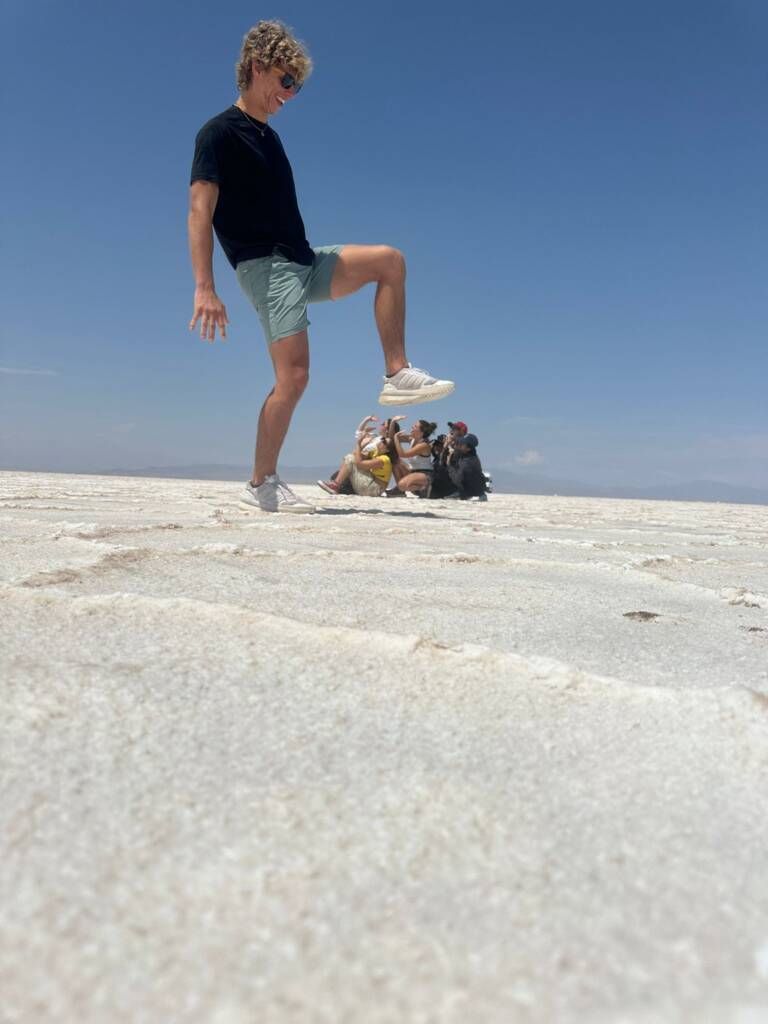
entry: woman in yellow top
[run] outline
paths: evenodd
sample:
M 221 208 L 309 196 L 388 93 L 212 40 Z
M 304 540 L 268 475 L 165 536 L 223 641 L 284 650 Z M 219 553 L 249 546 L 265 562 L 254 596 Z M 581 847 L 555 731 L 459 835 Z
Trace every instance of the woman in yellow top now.
M 358 436 L 355 452 L 345 456 L 334 480 L 325 481 L 317 480 L 318 485 L 330 494 L 337 495 L 347 477 L 355 494 L 363 496 L 379 497 L 384 493 L 392 473 L 392 463 L 398 459 L 392 439 L 383 435 L 377 441 L 375 452 L 363 453 L 361 449 L 362 438 Z

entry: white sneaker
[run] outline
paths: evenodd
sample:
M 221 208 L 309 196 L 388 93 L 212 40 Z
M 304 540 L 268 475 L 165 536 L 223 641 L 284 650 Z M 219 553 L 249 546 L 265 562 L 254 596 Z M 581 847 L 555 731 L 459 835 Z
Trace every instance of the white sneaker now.
M 379 397 L 379 403 L 383 405 L 403 405 L 421 403 L 435 400 L 445 397 L 453 392 L 456 385 L 451 381 L 436 379 L 424 371 L 409 364 L 392 376 L 384 378 L 384 385 Z
M 253 506 L 267 512 L 314 513 L 315 507 L 299 498 L 280 478 L 276 473 L 266 477 L 263 483 L 257 487 L 248 482 L 240 500 L 242 504 Z

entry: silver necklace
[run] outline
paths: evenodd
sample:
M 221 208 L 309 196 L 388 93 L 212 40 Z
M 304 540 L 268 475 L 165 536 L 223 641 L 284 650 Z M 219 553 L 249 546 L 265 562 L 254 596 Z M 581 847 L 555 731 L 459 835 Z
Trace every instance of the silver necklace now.
M 233 104 L 245 117 L 248 123 L 254 127 L 259 132 L 262 137 L 265 135 L 267 126 L 262 127 L 257 121 L 242 108 L 234 104 Z

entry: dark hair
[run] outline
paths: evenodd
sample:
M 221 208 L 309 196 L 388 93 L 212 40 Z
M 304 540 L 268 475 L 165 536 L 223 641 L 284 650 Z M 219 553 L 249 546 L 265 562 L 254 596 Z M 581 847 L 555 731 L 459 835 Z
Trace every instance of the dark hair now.
M 394 439 L 388 435 L 380 435 L 379 442 L 384 441 L 387 445 L 387 454 L 390 460 L 391 465 L 395 465 L 399 461 L 399 457 Z
M 418 423 L 422 432 L 422 439 L 427 440 L 437 427 L 437 423 L 429 422 L 419 418 Z

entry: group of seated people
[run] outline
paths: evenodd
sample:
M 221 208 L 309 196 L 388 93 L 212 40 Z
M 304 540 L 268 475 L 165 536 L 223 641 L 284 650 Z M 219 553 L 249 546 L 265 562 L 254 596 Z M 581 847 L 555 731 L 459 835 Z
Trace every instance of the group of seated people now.
M 415 421 L 409 431 L 400 430 L 402 415 L 379 421 L 374 415 L 363 418 L 355 433 L 356 446 L 354 452 L 346 455 L 339 468 L 329 480 L 317 480 L 318 485 L 331 495 L 348 494 L 376 497 L 403 497 L 410 492 L 422 498 L 451 498 L 486 501 L 491 478 L 484 472 L 477 453 L 478 439 L 462 421 L 448 422 L 449 432 L 430 440 L 437 427 L 436 423 L 420 419 Z

